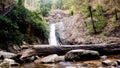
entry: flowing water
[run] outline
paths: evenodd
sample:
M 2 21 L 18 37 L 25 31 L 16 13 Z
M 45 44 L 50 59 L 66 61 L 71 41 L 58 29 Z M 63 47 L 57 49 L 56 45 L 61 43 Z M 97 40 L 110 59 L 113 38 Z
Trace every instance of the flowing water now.
M 64 36 L 65 34 L 64 34 L 64 25 L 63 25 L 63 22 L 54 23 L 54 24 L 52 23 L 52 24 L 50 24 L 50 36 L 49 36 L 49 45 L 52 45 L 53 46 L 53 45 L 62 45 L 61 39 L 64 39 Z M 62 38 L 60 39 L 60 38 Z
M 56 35 L 55 28 L 55 24 L 50 24 L 50 36 L 49 41 L 49 45 L 58 45 Z

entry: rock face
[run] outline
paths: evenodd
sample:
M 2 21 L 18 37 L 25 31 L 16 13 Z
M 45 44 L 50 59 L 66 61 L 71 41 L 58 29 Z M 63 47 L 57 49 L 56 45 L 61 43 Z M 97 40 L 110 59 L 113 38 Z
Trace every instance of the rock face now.
M 90 60 L 99 59 L 100 57 L 98 52 L 97 51 L 89 50 L 85 50 L 79 49 L 77 50 L 72 50 L 66 53 L 65 58 L 66 61 L 79 61 Z
M 56 62 L 56 58 L 58 58 L 58 55 L 57 54 L 53 54 L 53 55 L 46 56 L 46 57 L 35 60 L 35 63 L 52 63 Z

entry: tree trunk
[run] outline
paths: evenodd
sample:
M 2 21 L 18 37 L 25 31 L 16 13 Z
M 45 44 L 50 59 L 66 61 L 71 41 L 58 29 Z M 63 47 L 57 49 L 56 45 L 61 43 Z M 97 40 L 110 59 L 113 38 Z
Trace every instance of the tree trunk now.
M 22 54 L 21 58 L 23 58 L 37 54 L 45 55 L 54 54 L 63 55 L 69 51 L 71 50 L 78 49 L 94 50 L 98 51 L 100 54 L 113 54 L 120 53 L 120 44 L 108 44 L 104 45 L 100 44 L 102 45 L 98 44 L 100 45 L 95 44 L 93 45 L 64 45 L 58 46 L 44 45 L 32 45 L 28 47 L 27 47 L 23 47 L 24 50 L 26 48 L 26 50 L 25 50 L 20 54 Z
M 97 32 L 95 26 L 95 24 L 93 18 L 91 7 L 90 5 L 88 8 L 89 10 L 92 23 L 94 32 L 95 35 Z
M 117 9 L 115 7 L 115 15 L 117 21 L 119 19 L 117 13 Z

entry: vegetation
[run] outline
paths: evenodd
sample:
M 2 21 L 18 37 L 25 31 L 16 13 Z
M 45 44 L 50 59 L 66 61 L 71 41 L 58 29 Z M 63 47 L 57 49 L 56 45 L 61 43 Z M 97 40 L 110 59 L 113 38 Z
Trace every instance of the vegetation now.
M 25 41 L 25 42 L 30 44 L 37 43 L 47 43 L 44 41 L 47 41 L 49 33 L 49 29 L 48 31 L 49 28 L 46 21 L 44 19 L 42 15 L 40 14 L 42 13 L 32 12 L 30 11 L 25 8 L 24 6 L 20 5 L 16 5 L 12 11 L 10 12 L 5 16 L 1 16 L 0 19 L 0 36 L 1 38 L 0 43 L 0 47 L 6 49 L 10 48 L 8 47 L 13 47 L 15 44 L 15 46 L 18 45 L 22 45 L 23 41 Z
M 39 10 L 43 16 L 47 16 L 52 7 L 52 0 L 40 0 L 40 10 Z
M 96 33 L 94 34 L 98 33 L 102 32 L 102 31 L 104 28 L 106 24 L 106 19 L 103 13 L 103 9 L 104 10 L 102 6 L 100 5 L 98 5 L 96 9 L 95 8 L 93 12 L 92 10 L 93 19 L 94 18 L 95 20 L 92 21 L 93 22 L 96 24 L 89 25 L 87 27 L 90 34 L 92 34 Z M 88 22 L 86 23 L 90 23 L 90 21 Z M 97 20 L 98 21 L 94 21 L 96 20 Z M 94 25 L 94 27 L 92 26 Z
M 115 21 L 113 22 L 119 21 L 119 14 L 120 16 L 119 10 L 120 10 L 119 8 L 120 4 L 119 6 L 120 1 L 118 0 L 104 0 L 97 1 L 93 0 L 89 1 L 91 0 L 25 0 L 17 0 L 18 3 L 15 5 L 14 9 L 5 16 L 0 16 L 0 36 L 1 38 L 0 43 L 0 47 L 2 47 L 6 49 L 10 46 L 19 45 L 21 45 L 23 42 L 24 41 L 30 44 L 37 43 L 47 43 L 45 42 L 48 38 L 49 36 L 49 28 L 47 23 L 44 17 L 46 17 L 51 9 L 62 9 L 69 10 L 71 16 L 74 15 L 79 12 L 83 14 L 84 14 L 85 17 L 84 20 L 87 26 L 86 28 L 87 28 L 89 34 L 93 34 L 100 33 L 104 32 L 105 29 L 109 23 L 108 21 L 112 22 L 111 21 L 111 19 Z M 31 6 L 36 5 L 32 8 L 36 8 L 37 6 L 37 10 L 36 11 L 32 11 L 26 8 L 24 5 L 25 2 L 27 2 L 27 7 L 31 7 Z M 6 5 L 11 3 L 13 3 L 6 0 L 5 1 L 5 8 L 6 6 Z M 36 4 L 36 3 L 38 4 L 40 5 L 37 5 Z M 38 39 L 39 37 L 39 41 Z

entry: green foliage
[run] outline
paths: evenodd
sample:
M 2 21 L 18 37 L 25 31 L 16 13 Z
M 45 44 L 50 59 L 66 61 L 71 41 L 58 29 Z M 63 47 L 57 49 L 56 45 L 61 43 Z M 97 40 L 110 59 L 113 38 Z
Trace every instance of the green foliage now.
M 40 0 L 40 10 L 39 10 L 41 14 L 45 17 L 47 16 L 52 7 L 52 0 Z
M 72 9 L 70 12 L 71 17 L 72 16 L 74 15 L 74 11 Z
M 65 9 L 73 10 L 76 14 L 77 11 L 81 11 L 81 12 L 86 10 L 89 4 L 88 5 L 89 1 L 90 0 L 64 0 L 63 3 L 64 10 Z
M 1 37 L 0 42 L 0 48 L 8 49 L 7 48 L 14 45 L 15 44 L 21 45 L 22 43 L 23 35 L 19 32 L 18 28 L 19 28 L 16 23 L 11 21 L 9 18 L 5 17 L 2 17 L 1 15 L 0 20 L 0 39 Z
M 27 43 L 31 44 L 35 42 L 36 42 L 37 37 L 38 38 L 44 41 L 47 39 L 48 39 L 49 33 L 47 22 L 44 20 L 42 15 L 40 14 L 42 13 L 32 12 L 31 12 L 25 8 L 23 8 L 25 7 L 21 5 L 21 6 L 16 5 L 15 8 L 4 17 L 1 16 L 0 19 L 0 39 L 1 37 L 0 43 L 0 47 L 6 49 L 8 49 L 9 46 L 17 45 L 21 45 L 23 41 L 27 42 Z M 41 43 L 43 43 L 42 41 Z
M 40 12 L 45 18 L 47 16 L 50 10 L 49 8 L 45 7 L 46 8 L 42 8 L 41 7 Z
M 52 8 L 55 9 L 63 9 L 63 1 L 65 0 L 54 0 L 53 3 L 53 4 Z
M 102 6 L 100 5 L 98 5 L 96 9 L 94 9 L 96 10 L 92 12 L 92 14 L 95 20 L 96 18 L 97 21 L 94 20 L 95 24 L 95 28 L 97 32 L 98 33 L 102 32 L 104 27 L 106 26 L 106 20 L 104 16 L 103 11 L 104 10 Z M 94 26 L 90 25 L 88 27 L 87 25 L 88 32 L 91 34 L 95 33 L 93 32 L 94 30 L 93 31 L 93 27 Z

